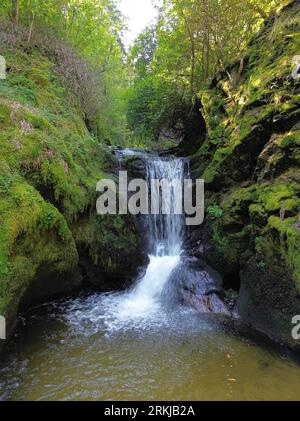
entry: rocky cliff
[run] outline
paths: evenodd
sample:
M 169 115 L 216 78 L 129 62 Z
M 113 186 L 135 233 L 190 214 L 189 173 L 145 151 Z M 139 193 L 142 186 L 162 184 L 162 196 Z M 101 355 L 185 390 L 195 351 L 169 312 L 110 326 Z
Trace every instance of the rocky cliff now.
M 223 273 L 226 287 L 238 290 L 237 310 L 242 320 L 275 339 L 295 347 L 300 345 L 291 337 L 292 317 L 300 313 L 300 168 L 300 15 L 300 1 L 295 0 L 282 10 L 280 15 L 266 21 L 264 26 L 250 44 L 243 60 L 233 64 L 216 75 L 207 91 L 201 93 L 203 107 L 202 111 L 206 121 L 208 134 L 198 151 L 191 157 L 191 167 L 194 178 L 204 178 L 206 185 L 206 220 L 204 225 L 190 234 L 189 241 L 196 255 L 202 256 Z

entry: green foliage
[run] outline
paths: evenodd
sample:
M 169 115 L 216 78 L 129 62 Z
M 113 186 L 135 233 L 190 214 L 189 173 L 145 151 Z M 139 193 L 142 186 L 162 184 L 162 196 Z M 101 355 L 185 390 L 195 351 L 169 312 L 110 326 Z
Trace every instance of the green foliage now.
M 187 0 L 164 0 L 160 9 L 158 21 L 154 26 L 146 28 L 144 32 L 137 38 L 130 52 L 128 60 L 132 75 L 132 79 L 127 96 L 127 112 L 128 120 L 131 130 L 139 137 L 150 137 L 154 140 L 164 142 L 163 132 L 167 132 L 176 126 L 177 110 L 179 104 L 183 102 L 190 106 L 200 90 L 205 87 L 217 68 L 224 70 L 230 61 L 242 59 L 247 43 L 261 25 L 264 19 L 273 13 L 282 5 L 282 1 L 250 0 L 225 0 L 215 1 L 207 0 L 203 1 Z M 210 124 L 212 128 L 220 128 L 217 120 L 211 117 Z
M 47 267 L 48 274 L 60 272 L 64 273 L 71 272 L 78 262 L 78 257 L 75 242 L 69 227 L 72 221 L 95 204 L 96 197 L 95 186 L 111 162 L 111 154 L 97 138 L 89 133 L 70 95 L 62 84 L 53 62 L 44 54 L 36 50 L 26 54 L 20 50 L 7 48 L 5 54 L 10 71 L 6 80 L 0 81 L 0 254 L 0 313 L 9 315 L 16 311 L 20 299 L 31 281 L 37 274 L 40 267 Z
M 228 248 L 229 244 L 228 240 L 225 235 L 222 234 L 219 224 L 215 223 L 212 226 L 212 238 L 218 250 L 222 252 L 223 253 L 228 255 Z
M 212 204 L 214 205 L 210 205 L 207 209 L 207 213 L 210 219 L 217 219 L 221 217 L 222 217 L 223 213 L 222 207 L 221 209 L 217 204 Z
M 124 62 L 124 49 L 120 40 L 121 34 L 125 27 L 124 19 L 116 8 L 114 0 L 103 0 L 99 1 L 89 0 L 74 0 L 70 1 L 62 0 L 19 0 L 19 23 L 12 31 L 12 25 L 7 21 L 12 17 L 11 1 L 4 0 L 0 7 L 0 21 L 2 19 L 0 31 L 0 51 L 10 45 L 25 50 L 32 47 L 38 48 L 45 51 L 54 60 L 65 86 L 75 94 L 88 124 L 95 134 L 103 139 L 109 139 L 113 144 L 122 143 L 124 134 L 126 130 L 126 119 L 124 105 L 124 93 L 127 77 Z M 43 69 L 31 69 L 31 73 L 22 77 L 16 72 L 11 83 L 20 88 L 20 96 L 33 103 L 37 100 L 34 90 L 34 81 L 45 83 Z
M 257 253 L 262 254 L 263 250 L 263 238 L 259 236 L 255 238 L 255 249 Z
M 136 136 L 145 139 L 157 140 L 162 135 L 161 131 L 170 127 L 174 124 L 174 115 L 176 111 L 184 102 L 184 98 L 181 93 L 176 90 L 176 86 L 171 85 L 160 79 L 149 75 L 149 77 L 138 79 L 134 82 L 133 86 L 128 90 L 127 101 L 127 118 L 129 126 Z

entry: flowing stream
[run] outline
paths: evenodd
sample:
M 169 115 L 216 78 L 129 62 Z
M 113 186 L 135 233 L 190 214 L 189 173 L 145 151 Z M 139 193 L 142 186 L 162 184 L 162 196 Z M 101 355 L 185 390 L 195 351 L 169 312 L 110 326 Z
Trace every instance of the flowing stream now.
M 180 262 L 185 227 L 183 216 L 174 214 L 164 215 L 160 214 L 146 216 L 150 262 L 144 274 L 125 292 L 83 294 L 78 298 L 59 301 L 37 307 L 26 316 L 0 368 L 0 399 L 21 400 L 177 400 L 260 399 L 300 399 L 300 367 L 296 362 L 267 344 L 260 344 L 238 333 L 212 316 L 202 315 L 172 299 L 172 287 L 168 282 L 173 271 Z M 147 160 L 147 173 L 149 185 L 153 179 L 183 180 L 185 171 L 184 161 L 180 159 L 163 159 L 153 157 Z M 159 206 L 170 205 L 173 210 L 176 206 L 176 201 L 181 199 L 172 193 L 169 197 L 164 197 Z

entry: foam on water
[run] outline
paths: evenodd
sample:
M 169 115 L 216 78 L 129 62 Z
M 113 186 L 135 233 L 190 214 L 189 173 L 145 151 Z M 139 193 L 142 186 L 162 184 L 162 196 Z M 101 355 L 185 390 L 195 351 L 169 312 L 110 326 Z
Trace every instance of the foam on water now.
M 90 336 L 91 331 L 96 332 L 104 328 L 106 333 L 118 330 L 137 329 L 147 329 L 169 324 L 168 309 L 165 305 L 162 299 L 162 292 L 173 270 L 178 264 L 180 260 L 180 256 L 150 256 L 150 261 L 145 274 L 132 288 L 124 292 L 111 293 L 105 294 L 94 294 L 87 297 L 69 301 L 62 313 L 65 319 L 78 330 Z

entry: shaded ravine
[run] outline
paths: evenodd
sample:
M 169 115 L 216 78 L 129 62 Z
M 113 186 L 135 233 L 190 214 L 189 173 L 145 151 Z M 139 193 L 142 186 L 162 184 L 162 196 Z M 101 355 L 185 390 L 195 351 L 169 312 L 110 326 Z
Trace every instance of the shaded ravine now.
M 149 264 L 145 271 L 127 291 L 114 293 L 94 293 L 37 307 L 25 319 L 0 368 L 0 399 L 61 400 L 89 400 L 164 399 L 168 400 L 241 399 L 299 399 L 300 381 L 300 367 L 285 356 L 266 346 L 259 346 L 251 340 L 242 337 L 211 314 L 202 314 L 178 301 L 176 277 L 180 275 L 183 262 L 182 249 L 184 230 L 184 219 L 177 215 L 148 215 L 145 220 L 149 237 L 145 243 L 149 249 Z M 184 175 L 184 162 L 180 159 L 148 157 L 147 162 L 148 180 L 155 178 L 182 179 Z M 171 195 L 168 199 L 173 205 L 177 198 Z

